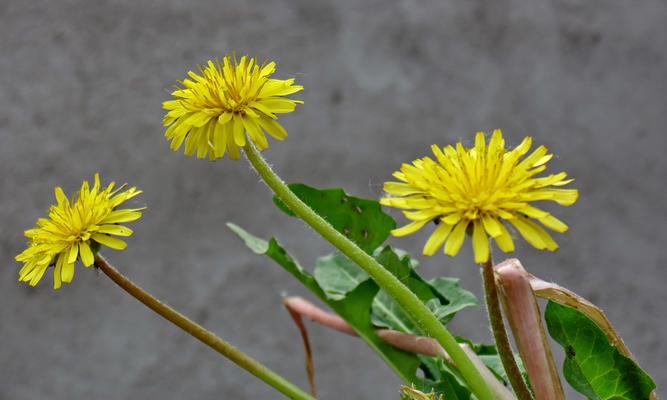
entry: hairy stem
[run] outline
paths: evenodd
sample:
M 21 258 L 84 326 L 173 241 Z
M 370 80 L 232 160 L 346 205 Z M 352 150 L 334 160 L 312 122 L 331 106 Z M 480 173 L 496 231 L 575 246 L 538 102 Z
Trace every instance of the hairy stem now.
M 488 261 L 483 265 L 482 272 L 487 310 L 490 323 L 500 358 L 509 380 L 512 387 L 519 400 L 532 400 L 533 397 L 518 367 L 508 338 L 501 311 L 495 279 L 494 275 L 493 262 L 490 255 Z
M 297 197 L 272 169 L 249 140 L 244 148 L 245 154 L 250 163 L 273 192 L 298 216 L 325 239 L 368 273 L 379 286 L 394 299 L 395 299 L 414 321 L 419 326 L 429 335 L 438 341 L 451 357 L 470 388 L 479 400 L 493 400 L 494 397 L 476 367 L 460 347 L 453 336 L 416 295 L 372 257 L 361 249 L 357 245 L 335 229 L 325 220 Z
M 116 284 L 149 308 L 164 318 L 224 356 L 237 365 L 263 381 L 291 399 L 304 400 L 315 400 L 315 399 L 287 380 L 225 341 L 213 333 L 162 302 L 135 284 L 107 262 L 99 253 L 95 258 L 95 265 Z

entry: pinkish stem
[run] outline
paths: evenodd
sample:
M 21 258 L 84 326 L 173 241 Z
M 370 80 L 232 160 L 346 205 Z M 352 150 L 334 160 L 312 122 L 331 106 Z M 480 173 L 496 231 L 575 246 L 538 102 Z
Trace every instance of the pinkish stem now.
M 509 259 L 495 266 L 495 273 L 506 315 L 523 362 L 528 373 L 534 394 L 537 400 L 566 400 L 563 390 L 547 339 L 541 317 L 541 313 L 530 283 L 529 276 L 517 259 Z
M 283 301 L 284 305 L 289 309 L 300 314 L 305 317 L 320 324 L 349 335 L 354 336 L 358 336 L 352 327 L 340 317 L 338 315 L 327 312 L 314 305 L 314 304 L 303 298 L 294 296 L 295 297 L 286 297 Z
M 393 330 L 381 329 L 375 332 L 382 341 L 402 350 L 434 357 L 440 357 L 449 363 L 453 363 L 449 355 L 435 339 L 413 335 Z M 287 297 L 282 301 L 291 313 L 298 314 L 322 325 L 352 336 L 358 336 L 351 326 L 337 315 L 324 311 L 309 301 L 300 297 Z M 461 347 L 477 368 L 497 400 L 516 400 L 509 390 L 500 383 L 469 346 L 461 343 Z

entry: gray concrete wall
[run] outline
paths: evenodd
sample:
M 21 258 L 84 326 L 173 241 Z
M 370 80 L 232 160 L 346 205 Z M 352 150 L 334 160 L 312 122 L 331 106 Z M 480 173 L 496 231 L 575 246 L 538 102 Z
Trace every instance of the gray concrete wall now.
M 569 170 L 582 194 L 577 205 L 555 212 L 572 226 L 556 254 L 542 253 L 521 244 L 517 253 L 529 271 L 567 286 L 604 307 L 634 353 L 662 387 L 667 385 L 665 258 L 667 115 L 667 4 L 663 1 L 425 1 L 76 1 L 0 1 L 0 206 L 0 399 L 273 399 L 278 395 L 142 307 L 92 270 L 78 269 L 72 284 L 54 293 L 49 278 L 33 289 L 16 282 L 18 266 L 12 259 L 25 243 L 21 235 L 52 202 L 52 188 L 59 184 L 71 192 L 98 170 L 106 180 L 128 181 L 146 190 L 140 201 L 150 206 L 125 252 L 106 251 L 107 257 L 136 281 L 301 385 L 305 385 L 301 345 L 295 328 L 280 304 L 281 293 L 308 294 L 277 267 L 251 254 L 223 225 L 231 220 L 262 236 L 275 235 L 307 265 L 330 248 L 301 225 L 273 208 L 267 190 L 243 162 L 194 160 L 170 152 L 161 127 L 161 102 L 167 98 L 171 84 L 196 64 L 234 50 L 277 60 L 281 76 L 295 75 L 305 87 L 303 108 L 282 119 L 291 134 L 288 142 L 274 143 L 265 154 L 286 179 L 321 186 L 344 186 L 352 194 L 375 198 L 398 164 L 426 154 L 431 143 L 471 142 L 475 131 L 502 128 L 513 144 L 529 133 L 558 155 L 551 168 Z M 399 381 L 362 342 L 313 326 L 311 330 L 321 399 L 395 399 Z M 462 286 L 480 293 L 479 276 L 468 249 L 455 259 L 438 256 L 422 261 L 425 275 L 445 274 L 462 277 Z M 490 338 L 482 309 L 463 314 L 452 324 L 455 331 L 483 341 Z M 425 234 L 393 242 L 419 253 Z

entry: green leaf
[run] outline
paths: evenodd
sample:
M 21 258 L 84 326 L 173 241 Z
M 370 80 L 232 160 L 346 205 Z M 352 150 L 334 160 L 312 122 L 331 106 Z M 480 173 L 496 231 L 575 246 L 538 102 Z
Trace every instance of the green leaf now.
M 337 230 L 354 242 L 362 249 L 370 254 L 386 240 L 391 230 L 395 228 L 396 224 L 392 217 L 382 211 L 380 204 L 376 201 L 350 196 L 341 189 L 319 189 L 299 183 L 289 185 L 290 189 L 305 203 L 326 220 Z M 294 216 L 293 212 L 278 198 L 274 196 L 273 201 L 279 208 L 290 216 Z
M 377 261 L 393 274 L 425 303 L 429 305 L 439 306 L 431 301 L 436 300 L 436 296 L 431 288 L 411 267 L 409 256 L 399 257 L 390 246 L 386 246 L 381 250 L 377 256 Z M 373 302 L 372 309 L 372 321 L 375 326 L 398 330 L 407 333 L 418 334 L 422 333 L 419 329 L 412 321 L 408 314 L 403 310 L 397 302 L 381 289 Z
M 413 291 L 433 312 L 441 322 L 446 323 L 450 321 L 458 311 L 466 307 L 478 304 L 476 297 L 470 292 L 459 287 L 457 278 L 437 278 L 427 282 L 415 271 L 414 264 L 409 255 L 395 251 L 392 247 L 386 246 L 376 253 L 376 260 L 381 264 Z M 420 335 L 424 333 L 412 322 L 409 316 L 391 297 L 381 290 L 376 297 L 373 303 L 372 322 L 378 327 L 382 327 Z
M 631 359 L 623 355 L 611 344 L 602 330 L 590 319 L 575 309 L 549 301 L 545 313 L 545 317 L 550 335 L 560 344 L 564 347 L 566 356 L 563 366 L 564 376 L 573 388 L 591 400 L 638 400 L 647 399 L 656 386 L 653 380 Z
M 421 356 L 399 350 L 381 341 L 375 332 L 379 317 L 377 311 L 378 303 L 389 308 L 386 317 L 390 322 L 385 325 L 396 330 L 399 322 L 406 322 L 405 332 L 418 332 L 406 314 L 357 266 L 344 256 L 335 253 L 318 259 L 313 276 L 294 260 L 275 239 L 265 240 L 255 237 L 233 223 L 227 225 L 241 238 L 253 252 L 270 257 L 297 279 L 323 302 L 346 321 L 402 379 L 405 383 L 413 385 L 418 389 L 428 391 L 433 390 L 438 394 L 444 395 L 447 400 L 469 400 L 473 397 L 458 372 L 436 358 Z M 456 306 L 455 302 L 464 301 L 470 305 L 475 304 L 468 295 L 462 294 L 455 279 L 449 278 L 439 278 L 429 283 L 422 279 L 413 268 L 418 264 L 406 253 L 387 246 L 374 252 L 378 261 L 406 284 L 426 303 L 437 311 L 437 307 L 449 307 L 452 312 L 460 310 L 463 306 Z M 424 371 L 425 378 L 416 376 L 418 367 Z M 455 300 L 450 303 L 448 296 Z
M 459 311 L 467 307 L 473 306 L 477 306 L 479 303 L 475 295 L 471 292 L 460 287 L 458 278 L 440 277 L 429 281 L 430 286 L 439 294 L 446 299 L 446 303 L 435 310 L 436 316 L 442 321 L 449 321 Z
M 502 382 L 507 385 L 509 384 L 509 380 L 499 355 L 498 356 L 497 352 L 494 354 L 478 354 L 479 359 L 483 362 L 486 367 Z M 522 360 L 519 355 L 515 353 L 514 357 L 518 367 L 526 382 L 529 382 L 529 378 L 526 371 L 524 366 Z
M 369 278 L 368 274 L 345 256 L 337 252 L 332 254 L 318 258 L 316 262 L 313 275 L 318 284 L 324 291 L 327 297 L 332 300 L 341 300 L 350 292 Z
M 416 372 L 420 362 L 416 355 L 399 350 L 383 342 L 375 333 L 375 329 L 371 323 L 371 304 L 379 289 L 373 280 L 364 281 L 351 291 L 341 300 L 332 300 L 319 285 L 314 277 L 302 268 L 294 258 L 289 255 L 274 238 L 267 241 L 256 237 L 234 224 L 228 223 L 228 227 L 240 237 L 253 252 L 269 257 L 291 274 L 331 309 L 348 323 L 371 348 L 408 384 L 422 383 L 420 379 L 416 377 Z
M 468 400 L 472 399 L 472 393 L 467 387 L 459 372 L 455 370 L 442 360 L 442 359 L 420 355 L 418 356 L 422 363 L 421 369 L 426 377 L 422 386 L 424 391 L 435 391 L 436 393 L 444 395 L 445 400 Z
M 505 385 L 509 385 L 509 381 L 495 344 L 475 343 L 469 339 L 461 336 L 456 336 L 457 342 L 467 344 L 475 353 L 483 363 L 494 375 L 499 381 Z M 514 353 L 514 357 L 518 367 L 525 380 L 530 387 L 529 377 L 528 377 L 527 372 L 520 356 L 518 353 Z
M 324 296 L 324 293 L 318 285 L 314 278 L 301 267 L 296 260 L 291 257 L 273 237 L 268 241 L 264 240 L 253 235 L 233 223 L 227 223 L 227 226 L 243 240 L 248 248 L 249 248 L 255 253 L 261 255 L 265 255 L 271 258 L 301 282 L 306 287 L 313 291 L 318 291 L 317 296 Z

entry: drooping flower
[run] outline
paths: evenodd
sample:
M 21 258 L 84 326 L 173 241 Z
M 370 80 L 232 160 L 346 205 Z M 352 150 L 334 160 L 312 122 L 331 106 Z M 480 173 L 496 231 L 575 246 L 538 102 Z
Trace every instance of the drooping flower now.
M 163 120 L 164 125 L 168 127 L 164 136 L 171 141 L 171 149 L 176 152 L 185 143 L 184 153 L 189 156 L 196 154 L 198 158 L 208 157 L 212 160 L 223 157 L 227 152 L 232 159 L 239 159 L 239 148 L 245 146 L 248 137 L 261 151 L 269 147 L 265 132 L 279 141 L 287 138 L 287 132 L 277 121 L 277 114 L 289 113 L 295 110 L 297 104 L 304 104 L 299 100 L 295 100 L 285 97 L 303 90 L 302 86 L 294 84 L 294 79 L 281 80 L 269 77 L 275 72 L 275 62 L 259 64 L 256 58 L 244 56 L 238 62 L 229 56 L 225 56 L 222 61 L 208 61 L 205 67 L 200 67 L 200 74 L 189 70 L 188 75 L 171 95 L 177 99 L 163 102 L 163 108 L 168 110 Z
M 14 259 L 24 264 L 19 273 L 19 281 L 27 282 L 32 286 L 36 285 L 50 266 L 54 266 L 54 289 L 60 288 L 62 282 L 68 283 L 72 281 L 76 260 L 80 259 L 84 266 L 89 267 L 94 264 L 94 255 L 101 244 L 120 251 L 126 247 L 126 242 L 114 236 L 128 237 L 134 232 L 130 229 L 118 224 L 134 221 L 141 217 L 141 212 L 145 207 L 137 208 L 117 209 L 121 204 L 143 192 L 133 187 L 125 189 L 125 184 L 115 189 L 115 183 L 111 182 L 106 188 L 101 188 L 98 173 L 91 188 L 87 181 L 83 182 L 79 192 L 69 200 L 59 186 L 55 188 L 56 204 L 50 207 L 47 218 L 39 218 L 35 227 L 24 232 L 29 239 L 27 248 Z
M 461 142 L 441 148 L 435 144 L 431 148 L 436 158 L 424 157 L 404 165 L 392 175 L 400 182 L 385 182 L 384 189 L 390 196 L 380 200 L 381 204 L 405 210 L 403 215 L 413 222 L 391 232 L 396 236 L 404 236 L 415 232 L 433 220 L 437 226 L 423 248 L 424 255 L 433 255 L 443 244 L 445 254 L 456 256 L 464 241 L 466 232 L 471 233 L 475 262 L 484 263 L 490 258 L 489 237 L 493 238 L 500 249 L 505 252 L 514 251 L 514 243 L 505 223 L 511 224 L 529 244 L 539 249 L 554 251 L 559 247 L 543 226 L 561 233 L 568 229 L 567 225 L 549 213 L 531 204 L 536 201 L 551 201 L 564 206 L 572 205 L 578 198 L 578 190 L 559 188 L 573 181 L 564 172 L 538 177 L 552 157 L 545 146 L 540 146 L 528 155 L 533 139 L 527 136 L 515 149 L 506 151 L 502 131 L 496 130 L 487 146 L 484 133 L 477 133 L 474 148 L 464 148 Z

